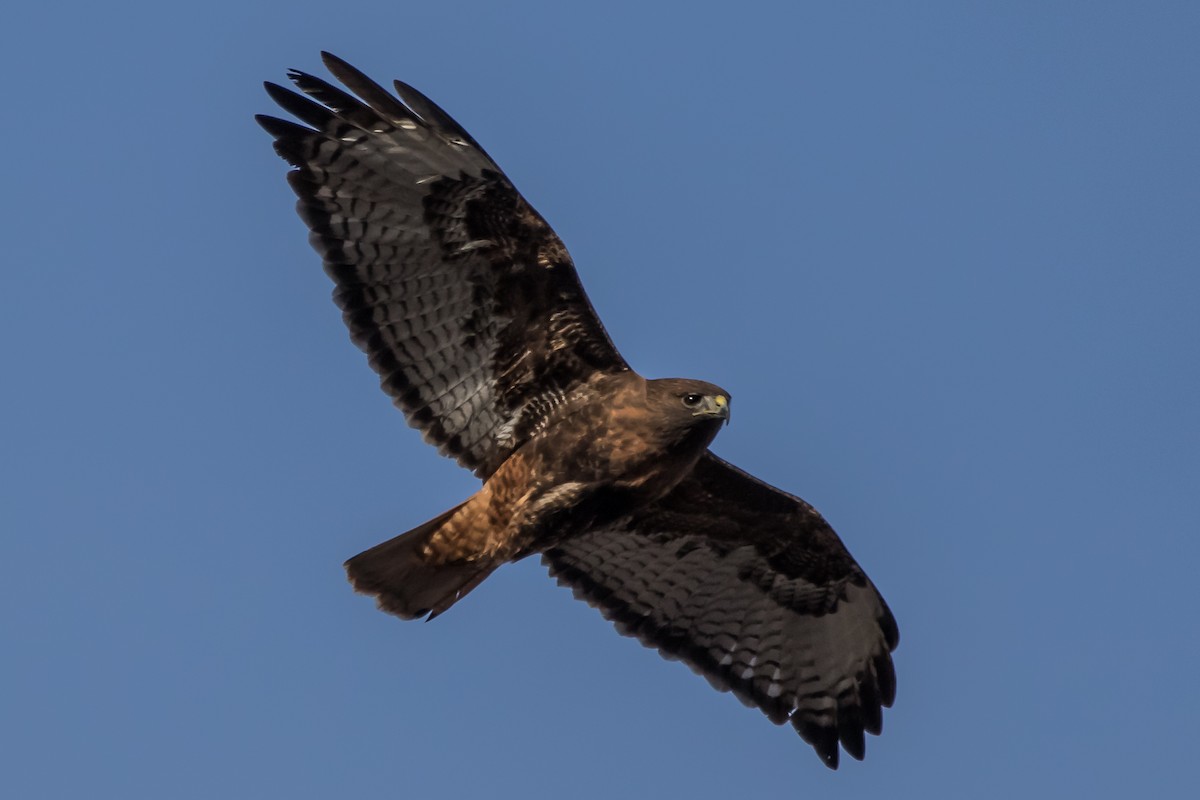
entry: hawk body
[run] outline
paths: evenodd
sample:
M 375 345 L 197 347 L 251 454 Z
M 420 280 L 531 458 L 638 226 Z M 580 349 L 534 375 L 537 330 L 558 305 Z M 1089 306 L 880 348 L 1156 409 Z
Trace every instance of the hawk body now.
M 677 379 L 649 381 L 630 371 L 608 375 L 599 374 L 564 398 L 534 434 L 486 479 L 480 491 L 449 513 L 393 540 L 347 561 L 348 575 L 358 590 L 377 596 L 382 608 L 407 618 L 443 612 L 499 565 L 554 546 L 577 531 L 592 530 L 626 518 L 669 493 L 691 471 L 729 414 L 729 396 L 711 383 Z
M 682 379 L 645 380 L 621 358 L 589 303 L 565 246 L 474 139 L 432 101 L 399 81 L 394 95 L 333 55 L 323 54 L 327 67 L 351 93 L 301 71 L 289 73 L 302 95 L 268 83 L 268 94 L 304 125 L 272 117 L 258 117 L 293 170 L 287 174 L 312 243 L 322 257 L 353 341 L 364 351 L 384 390 L 427 441 L 484 480 L 480 490 L 454 509 L 348 560 L 346 569 L 356 590 L 375 596 L 381 608 L 403 618 L 439 615 L 504 563 L 539 552 L 553 575 L 614 622 L 619 630 L 681 661 L 778 723 L 790 723 L 830 767 L 837 767 L 839 747 L 862 759 L 865 733 L 880 733 L 883 709 L 894 700 L 895 680 L 890 654 L 898 642 L 897 626 L 883 599 L 824 519 L 806 502 L 754 479 L 706 450 L 729 413 L 729 394 L 712 384 Z

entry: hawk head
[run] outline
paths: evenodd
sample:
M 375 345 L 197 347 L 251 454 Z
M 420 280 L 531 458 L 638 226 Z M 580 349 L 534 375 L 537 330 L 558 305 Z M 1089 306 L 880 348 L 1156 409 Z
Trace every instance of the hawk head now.
M 722 424 L 727 424 L 730 418 L 730 394 L 714 384 L 696 380 L 671 378 L 647 381 L 647 401 L 658 417 L 657 421 L 664 433 L 673 434 L 680 439 L 702 439 L 704 448 L 715 436 Z

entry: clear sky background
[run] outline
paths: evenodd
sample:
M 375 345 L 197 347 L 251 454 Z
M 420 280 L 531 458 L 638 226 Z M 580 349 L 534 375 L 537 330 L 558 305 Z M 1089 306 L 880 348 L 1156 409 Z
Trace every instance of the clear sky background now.
M 1200 59 L 1200 3 L 1186 2 L 644 4 L 327 2 L 25 4 L 5 11 L 0 346 L 5 378 L 0 403 L 0 796 L 18 798 L 890 797 L 894 798 L 1181 797 L 1195 791 L 1200 654 Z M 705 377 L 733 391 L 736 415 L 713 447 L 718 454 L 817 505 L 888 598 L 901 626 L 898 699 L 864 761 L 830 773 L 796 736 L 615 631 L 531 561 L 505 568 L 434 624 L 400 623 L 349 590 L 342 560 L 463 500 L 478 484 L 407 428 L 346 336 L 276 158 L 251 115 L 273 109 L 259 82 L 319 67 L 318 50 L 333 50 L 380 80 L 402 77 L 448 108 L 489 151 L 568 244 L 596 308 L 627 359 L 645 375 Z

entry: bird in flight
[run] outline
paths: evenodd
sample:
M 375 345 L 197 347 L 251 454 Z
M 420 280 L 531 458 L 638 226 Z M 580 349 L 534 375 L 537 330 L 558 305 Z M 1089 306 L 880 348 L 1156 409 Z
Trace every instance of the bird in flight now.
M 345 562 L 353 588 L 376 599 L 379 608 L 404 619 L 441 615 L 501 565 L 538 553 L 554 577 L 632 637 L 680 661 L 778 724 L 790 724 L 830 768 L 838 767 L 839 746 L 857 760 L 865 755 L 864 733 L 880 734 L 883 709 L 895 700 L 895 676 L 890 654 L 898 644 L 897 624 L 880 594 L 821 515 L 801 499 L 762 482 L 712 454 L 707 447 L 731 415 L 730 393 L 708 382 L 681 378 L 645 379 L 619 355 L 585 294 L 567 248 L 472 137 L 430 99 L 398 80 L 393 95 L 338 57 L 323 52 L 324 64 L 345 89 L 298 70 L 288 74 L 300 93 L 267 82 L 267 92 L 295 121 L 258 116 L 279 154 L 294 168 L 286 175 L 353 340 L 365 353 L 383 388 L 425 440 L 483 480 L 480 490 L 458 506 Z

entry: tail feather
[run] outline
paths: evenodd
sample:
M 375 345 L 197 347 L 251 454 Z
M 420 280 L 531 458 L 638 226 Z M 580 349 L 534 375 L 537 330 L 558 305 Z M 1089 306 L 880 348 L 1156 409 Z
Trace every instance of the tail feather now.
M 497 566 L 492 562 L 453 562 L 433 565 L 426 560 L 423 547 L 432 533 L 440 528 L 459 509 L 460 505 L 403 534 L 369 549 L 348 560 L 344 565 L 350 581 L 357 592 L 374 596 L 380 609 L 404 619 L 413 619 L 426 616 L 432 619 L 446 610 L 486 578 Z

